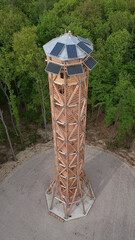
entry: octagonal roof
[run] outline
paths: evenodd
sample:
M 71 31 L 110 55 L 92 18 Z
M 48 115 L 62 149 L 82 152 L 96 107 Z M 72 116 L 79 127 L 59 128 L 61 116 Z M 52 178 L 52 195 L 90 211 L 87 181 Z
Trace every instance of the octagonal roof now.
M 62 35 L 58 37 L 53 39 L 44 45 L 43 48 L 46 55 L 50 57 L 56 58 L 62 61 L 67 61 L 77 59 L 82 59 L 89 55 L 93 50 L 93 45 L 91 41 L 87 39 L 77 36 L 78 37 L 73 36 L 70 31 L 69 32 Z

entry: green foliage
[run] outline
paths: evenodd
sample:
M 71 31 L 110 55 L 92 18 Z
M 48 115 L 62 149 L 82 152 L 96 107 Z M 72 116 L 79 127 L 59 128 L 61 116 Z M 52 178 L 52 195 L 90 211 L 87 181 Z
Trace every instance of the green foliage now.
M 56 1 L 54 0 L 23 0 L 24 1 L 17 0 L 13 0 L 11 1 L 7 0 L 3 0 L 1 4 L 0 2 L 0 6 L 3 5 L 7 5 L 14 6 L 20 10 L 22 12 L 29 18 L 31 25 L 35 24 L 36 25 L 38 23 L 39 17 L 43 12 L 44 10 L 48 10 L 51 9 Z
M 108 37 L 106 42 L 105 47 L 106 52 L 108 61 L 108 67 L 110 67 L 110 71 L 111 71 L 117 76 L 118 73 L 121 72 L 122 64 L 124 63 L 126 55 L 128 45 L 131 39 L 131 36 L 129 32 L 125 29 L 124 30 L 120 30 L 115 33 L 113 33 Z
M 12 81 L 13 81 L 15 77 L 14 72 L 14 66 L 13 61 L 14 61 L 12 53 L 7 53 L 3 48 L 0 54 L 0 82 L 1 86 L 6 89 L 7 92 L 8 90 L 10 102 L 9 103 L 11 106 L 13 114 L 16 120 L 17 130 L 18 128 L 19 134 L 21 130 L 20 123 L 19 114 L 16 102 L 16 96 L 13 89 L 12 88 Z
M 33 122 L 43 123 L 43 105 L 42 93 L 44 96 L 44 102 L 47 114 L 47 120 L 50 120 L 50 109 L 49 94 L 47 75 L 44 71 L 45 66 L 44 59 L 45 57 L 41 46 L 53 38 L 63 34 L 65 30 L 71 30 L 74 35 L 79 35 L 93 41 L 94 45 L 94 49 L 92 56 L 98 61 L 98 65 L 90 72 L 89 87 L 88 94 L 89 98 L 88 101 L 92 108 L 100 108 L 106 115 L 105 120 L 108 125 L 113 125 L 113 130 L 117 136 L 117 140 L 120 141 L 132 134 L 135 122 L 135 52 L 135 0 L 67 0 L 26 0 L 22 1 L 18 0 L 0 0 L 0 20 L 1 24 L 0 31 L 0 84 L 5 90 L 9 97 L 13 113 L 16 120 L 16 125 L 20 130 L 20 121 L 19 116 L 27 121 Z M 0 101 L 5 100 L 3 93 L 0 92 Z
M 122 139 L 126 136 L 126 133 L 130 133 L 135 123 L 135 88 L 132 87 L 132 79 L 130 75 L 125 72 L 124 72 L 119 75 L 119 81 L 118 81 L 116 86 L 112 91 L 108 98 L 106 110 L 107 115 L 106 116 L 106 123 L 109 124 L 115 123 L 117 121 L 118 132 L 118 136 L 121 140 Z
M 112 12 L 109 14 L 108 21 L 110 28 L 112 32 L 117 32 L 117 31 L 125 29 L 130 30 L 131 25 L 132 27 L 133 19 L 132 14 L 130 12 L 126 11 L 124 12 L 118 11 L 116 12 Z
M 38 39 L 39 43 L 43 44 L 48 41 L 55 37 L 60 35 L 60 34 L 64 33 L 65 29 L 67 29 L 67 28 L 71 21 L 70 16 L 71 18 L 71 13 L 73 12 L 75 8 L 78 4 L 78 1 L 76 0 L 61 0 L 54 4 L 54 8 L 53 9 L 49 11 L 45 11 L 41 17 L 38 26 Z
M 109 16 L 111 12 L 115 12 L 120 11 L 122 12 L 129 9 L 127 1 L 123 0 L 106 0 L 105 3 L 104 9 L 106 17 L 107 16 Z
M 19 113 L 16 102 L 16 95 L 14 94 L 14 90 L 9 87 L 8 91 L 9 89 L 10 101 L 10 106 L 11 104 L 13 114 L 16 120 L 16 124 L 18 132 L 21 133 L 21 129 L 20 122 Z
M 26 106 L 26 112 L 25 119 L 31 121 L 38 121 L 37 114 L 40 118 L 40 113 L 39 109 L 41 104 L 42 104 L 41 92 L 43 89 L 45 97 L 48 93 L 48 81 L 44 71 L 45 66 L 44 61 L 44 54 L 42 50 L 37 46 L 36 41 L 36 27 L 25 27 L 19 32 L 14 34 L 13 41 L 13 48 L 15 56 L 15 67 L 18 78 L 19 79 L 17 85 L 18 85 L 19 95 L 21 97 L 21 101 L 22 103 L 23 101 Z M 49 99 L 46 99 L 46 101 L 49 106 Z
M 17 8 L 13 6 L 8 5 L 4 7 L 0 10 L 0 24 L 1 22 L 0 31 L 0 46 L 2 46 L 6 49 L 11 49 L 12 45 L 12 41 L 13 33 L 18 31 L 24 26 L 29 23 L 24 13 L 23 13 Z

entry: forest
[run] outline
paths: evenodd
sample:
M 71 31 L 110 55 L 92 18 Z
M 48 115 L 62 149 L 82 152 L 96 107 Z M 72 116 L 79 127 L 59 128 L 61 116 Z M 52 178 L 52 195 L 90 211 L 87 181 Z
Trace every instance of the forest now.
M 51 119 L 51 115 L 47 74 L 45 70 L 46 65 L 45 60 L 45 55 L 42 47 L 45 43 L 69 30 L 76 36 L 78 35 L 92 41 L 94 45 L 94 49 L 92 56 L 97 60 L 98 64 L 90 73 L 88 95 L 88 117 L 91 119 L 96 112 L 97 120 L 101 113 L 104 117 L 104 121 L 107 127 L 111 126 L 111 130 L 109 144 L 117 147 L 121 145 L 128 148 L 135 137 L 135 0 L 34 0 L 0 0 L 0 145 L 8 143 L 7 134 L 7 130 L 14 149 L 16 144 L 20 144 L 20 150 L 25 148 L 25 138 L 23 132 L 29 130 L 29 124 L 33 124 L 37 128 L 40 126 L 45 129 L 45 139 L 47 142 L 47 124 Z M 38 136 L 33 139 L 35 143 Z

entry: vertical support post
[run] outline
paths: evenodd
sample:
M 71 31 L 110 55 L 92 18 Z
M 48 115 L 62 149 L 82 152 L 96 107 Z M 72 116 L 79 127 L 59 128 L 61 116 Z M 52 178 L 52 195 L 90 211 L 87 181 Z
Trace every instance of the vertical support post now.
M 65 129 L 65 135 L 66 139 L 65 137 L 66 145 L 66 164 L 65 162 L 66 166 L 66 175 L 67 173 L 66 178 L 67 182 L 66 183 L 66 213 L 65 218 L 68 218 L 67 210 L 69 203 L 69 196 L 68 181 L 69 181 L 68 178 L 69 178 L 68 173 L 68 132 L 67 117 L 67 108 L 68 107 L 65 107 L 65 118 L 66 122 Z M 67 88 L 66 86 L 67 82 L 66 79 L 67 81 L 66 71 L 65 64 L 64 67 L 64 86 L 65 84 L 64 91 L 64 102 L 65 106 L 66 106 L 67 106 Z
M 79 154 L 80 148 L 80 127 L 81 121 L 80 117 L 81 109 L 81 91 L 82 85 L 81 87 L 82 81 L 82 77 L 81 80 L 81 84 L 79 86 L 79 97 L 78 112 L 78 124 L 80 121 L 80 124 L 78 126 L 78 152 Z M 81 200 L 83 208 L 83 212 L 84 214 L 86 213 L 85 210 L 83 198 L 82 193 L 82 188 L 80 180 L 80 165 L 79 158 L 80 154 L 77 155 L 77 164 L 78 168 L 77 166 L 78 174 L 78 179 L 79 187 L 78 185 L 80 192 L 81 196 Z

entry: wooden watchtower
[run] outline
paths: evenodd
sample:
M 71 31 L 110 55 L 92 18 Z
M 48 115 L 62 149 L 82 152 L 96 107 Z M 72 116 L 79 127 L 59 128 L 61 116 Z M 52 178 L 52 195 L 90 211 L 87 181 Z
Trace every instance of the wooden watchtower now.
M 66 220 L 86 215 L 94 201 L 94 196 L 85 172 L 84 167 L 85 136 L 86 123 L 87 105 L 88 82 L 89 76 L 89 70 L 92 70 L 97 63 L 90 55 L 93 50 L 93 46 L 92 42 L 79 36 L 77 37 L 73 36 L 70 31 L 54 39 L 44 45 L 43 47 L 47 57 L 47 63 L 46 72 L 48 72 L 48 76 L 50 92 L 52 119 L 54 145 L 55 159 L 55 166 L 51 180 L 46 194 L 49 210 L 55 214 Z

